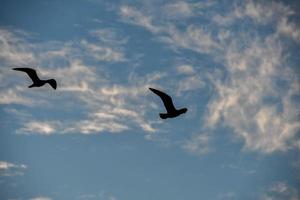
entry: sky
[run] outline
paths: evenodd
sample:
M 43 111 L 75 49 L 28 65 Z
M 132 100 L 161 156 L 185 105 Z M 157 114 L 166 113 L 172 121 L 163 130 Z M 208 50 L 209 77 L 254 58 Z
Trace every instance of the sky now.
M 114 1 L 96 0 L 26 0 L 1 0 L 0 14 L 0 198 L 4 200 L 223 200 L 300 200 L 300 107 L 298 103 L 300 99 L 300 52 L 300 5 L 298 1 L 265 1 L 245 0 L 221 1 L 133 0 Z M 188 112 L 176 118 L 164 120 L 159 118 L 159 113 L 165 110 L 159 98 L 148 89 L 150 87 L 159 89 L 172 96 L 176 107 L 188 107 Z M 54 90 L 48 85 L 37 88 L 27 88 L 32 83 L 25 73 L 13 71 L 13 67 L 30 67 L 36 69 L 41 78 L 56 78 L 58 89 Z

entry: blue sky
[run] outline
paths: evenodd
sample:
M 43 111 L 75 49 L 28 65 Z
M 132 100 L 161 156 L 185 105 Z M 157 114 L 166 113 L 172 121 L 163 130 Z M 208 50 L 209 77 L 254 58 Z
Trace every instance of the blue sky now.
M 0 13 L 0 129 L 0 197 L 4 200 L 145 200 L 180 200 L 185 199 L 242 200 L 300 200 L 299 113 L 299 51 L 300 46 L 299 3 L 295 1 L 209 1 L 167 1 L 159 0 L 147 1 L 57 0 L 49 1 L 31 0 L 27 1 L 11 0 L 1 0 Z M 173 97 L 176 107 L 186 106 L 190 111 L 175 119 L 161 120 L 158 114 L 164 110 L 158 97 L 149 91 L 148 87 L 161 89 Z M 49 85 L 39 88 L 27 88 L 31 81 L 25 74 L 11 70 L 15 67 L 33 67 L 44 78 L 55 78 L 58 83 L 58 90 L 52 90 Z

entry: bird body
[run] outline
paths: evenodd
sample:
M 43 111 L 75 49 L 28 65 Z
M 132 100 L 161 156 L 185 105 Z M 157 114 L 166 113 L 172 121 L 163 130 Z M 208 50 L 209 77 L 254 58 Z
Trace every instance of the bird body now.
M 149 88 L 152 92 L 159 96 L 163 102 L 164 105 L 166 109 L 167 113 L 160 113 L 159 115 L 162 119 L 173 118 L 178 116 L 182 114 L 187 112 L 187 108 L 176 109 L 174 105 L 171 97 L 165 93 L 156 89 L 152 88 Z
M 54 89 L 58 88 L 57 87 L 57 84 L 55 80 L 56 79 L 41 80 L 37 75 L 36 70 L 29 68 L 13 68 L 13 70 L 20 71 L 27 73 L 27 74 L 31 79 L 33 83 L 31 84 L 33 85 L 28 86 L 29 88 L 36 87 L 40 87 L 46 84 L 47 83 Z
M 177 112 L 167 113 L 159 113 L 159 115 L 162 119 L 173 118 L 174 118 L 186 112 L 187 112 L 187 108 L 184 108 L 180 109 L 175 111 Z

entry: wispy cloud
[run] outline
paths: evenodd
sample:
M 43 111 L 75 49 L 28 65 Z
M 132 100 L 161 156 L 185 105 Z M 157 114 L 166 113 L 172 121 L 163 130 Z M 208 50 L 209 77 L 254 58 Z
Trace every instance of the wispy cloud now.
M 104 200 L 116 200 L 118 199 L 114 195 L 110 193 L 105 191 L 101 191 L 101 192 L 94 194 L 96 193 L 92 194 L 94 193 L 87 194 L 83 194 L 79 195 L 78 199 L 89 200 L 89 199 L 91 200 L 95 199 Z
M 2 91 L 3 97 L 0 102 L 7 105 L 14 104 L 19 104 L 35 106 L 43 105 L 43 108 L 52 107 L 61 107 L 59 104 L 67 99 L 76 99 L 77 103 L 82 104 L 76 107 L 83 109 L 83 114 L 76 121 L 65 119 L 61 123 L 56 120 L 51 119 L 37 120 L 34 115 L 26 119 L 22 118 L 23 126 L 16 133 L 23 134 L 35 134 L 50 135 L 56 133 L 68 133 L 70 132 L 88 134 L 104 132 L 121 132 L 130 129 L 134 127 L 138 127 L 147 132 L 154 132 L 155 130 L 149 122 L 144 117 L 144 104 L 140 103 L 145 99 L 147 87 L 151 82 L 158 80 L 161 75 L 157 76 L 151 76 L 137 80 L 133 79 L 128 75 L 128 84 L 119 84 L 113 83 L 115 78 L 111 79 L 105 71 L 90 65 L 86 63 L 85 58 L 76 55 L 83 48 L 87 48 L 85 45 L 95 45 L 83 40 L 84 45 L 68 42 L 61 44 L 61 46 L 50 44 L 37 44 L 34 46 L 45 51 L 41 52 L 36 52 L 31 49 L 33 57 L 43 67 L 39 67 L 38 72 L 46 77 L 54 77 L 58 82 L 59 88 L 55 92 L 61 94 L 53 96 L 50 91 L 41 93 L 32 90 L 28 90 L 21 81 L 15 88 L 8 87 Z M 118 40 L 118 35 L 110 35 L 111 31 L 99 29 L 90 33 L 95 37 L 101 37 L 101 44 L 110 46 L 112 48 L 126 44 L 125 40 Z M 12 85 L 16 85 L 17 81 L 11 76 L 17 76 L 11 72 L 9 61 L 7 61 L 8 65 L 3 69 L 5 79 L 0 82 L 7 85 L 7 80 Z M 107 54 L 95 53 L 99 56 L 104 56 L 103 60 L 110 62 L 122 61 L 124 58 L 123 54 L 119 54 L 109 50 L 112 54 Z M 18 38 L 19 36 L 11 32 L 9 37 Z M 24 40 L 23 47 L 31 46 Z M 101 47 L 97 45 L 91 47 L 97 50 Z M 12 42 L 8 42 L 10 46 L 17 45 Z M 99 60 L 93 56 L 89 56 L 93 60 Z M 22 39 L 15 39 L 12 41 L 18 41 Z M 41 88 L 36 90 L 42 90 Z
M 24 127 L 21 127 L 23 128 L 17 130 L 18 135 L 19 134 L 23 134 L 28 135 L 33 134 L 48 135 L 52 134 L 56 131 L 55 124 L 56 123 L 50 122 L 46 122 L 34 121 L 24 122 Z
M 265 2 L 264 3 L 250 0 L 252 1 L 247 1 L 241 6 L 235 6 L 233 10 L 229 14 L 224 16 L 217 14 L 212 17 L 213 21 L 220 25 L 231 25 L 235 23 L 235 20 L 243 20 L 246 18 L 252 19 L 255 23 L 264 25 L 268 23 L 275 23 L 277 27 L 277 32 L 294 40 L 298 42 L 300 41 L 300 30 L 298 26 L 294 23 L 288 18 L 296 13 L 292 9 L 292 8 L 281 3 L 273 1 Z
M 196 90 L 204 87 L 205 85 L 205 84 L 201 77 L 197 75 L 191 75 L 193 76 L 189 76 L 181 80 L 179 84 L 178 85 L 177 93 L 179 94 L 183 92 Z
M 187 49 L 200 53 L 204 53 L 206 54 L 219 49 L 220 47 L 219 45 L 212 36 L 211 32 L 200 27 L 194 25 L 190 25 L 185 29 L 187 30 L 181 30 L 173 26 L 169 26 L 166 32 L 167 34 L 163 36 L 161 36 L 161 40 L 165 42 L 171 46 L 169 47 L 172 47 L 176 49 L 180 48 Z
M 207 154 L 213 150 L 213 149 L 210 144 L 212 138 L 210 137 L 212 136 L 208 134 L 210 133 L 202 133 L 194 135 L 189 141 L 188 139 L 181 147 L 191 153 L 199 155 L 203 155 Z
M 82 40 L 81 43 L 82 47 L 86 49 L 87 51 L 87 56 L 91 56 L 97 60 L 100 61 L 109 61 L 118 62 L 125 61 L 125 57 L 124 53 L 115 49 L 114 49 L 111 47 L 104 46 L 95 44 L 96 43 L 91 43 L 85 40 Z
M 166 87 L 171 84 L 177 95 L 207 87 L 213 87 L 215 93 L 209 100 L 203 117 L 205 126 L 198 133 L 209 132 L 220 126 L 225 126 L 231 128 L 236 136 L 245 142 L 245 149 L 267 153 L 286 150 L 295 146 L 293 140 L 299 128 L 294 97 L 299 90 L 299 84 L 292 70 L 288 66 L 286 48 L 277 33 L 290 35 L 293 39 L 297 39 L 297 29 L 287 21 L 281 21 L 293 13 L 291 9 L 280 3 L 272 3 L 269 10 L 265 10 L 269 4 L 261 4 L 257 2 L 248 1 L 241 5 L 233 5 L 234 20 L 230 23 L 236 23 L 235 19 L 249 18 L 253 20 L 251 26 L 255 27 L 259 24 L 274 23 L 278 30 L 258 37 L 255 28 L 241 33 L 221 26 L 213 19 L 209 19 L 207 27 L 202 27 L 189 22 L 182 26 L 174 20 L 162 15 L 157 15 L 139 8 L 125 5 L 119 7 L 118 13 L 123 21 L 143 28 L 151 32 L 156 39 L 174 50 L 179 54 L 181 50 L 189 50 L 202 55 L 207 55 L 219 68 L 215 70 L 210 69 L 200 73 L 190 65 L 174 65 L 172 69 L 141 76 L 137 79 L 132 72 L 126 74 L 127 78 L 121 85 L 111 71 L 105 70 L 100 62 L 106 62 L 110 63 L 127 61 L 123 47 L 129 41 L 120 37 L 114 29 L 97 29 L 89 32 L 95 41 L 83 37 L 78 43 L 70 41 L 59 45 L 39 44 L 31 44 L 20 36 L 7 30 L 2 31 L 2 44 L 5 48 L 0 52 L 3 57 L 12 52 L 16 54 L 17 62 L 6 58 L 6 67 L 1 70 L 2 74 L 1 84 L 8 86 L 7 80 L 13 87 L 5 87 L 1 92 L 4 97 L 0 102 L 7 105 L 12 104 L 37 105 L 37 100 L 41 100 L 40 105 L 54 106 L 52 101 L 62 109 L 70 109 L 61 104 L 66 100 L 77 107 L 79 113 L 78 118 L 65 120 L 60 124 L 56 124 L 55 120 L 30 118 L 21 130 L 32 133 L 32 126 L 44 134 L 75 132 L 86 134 L 93 134 L 101 132 L 121 132 L 139 127 L 143 131 L 150 133 L 156 131 L 155 125 L 157 121 L 147 119 L 147 110 L 153 105 L 146 99 L 148 86 L 158 86 L 165 76 L 169 80 L 164 82 Z M 56 91 L 61 95 L 53 95 L 49 92 L 39 93 L 29 91 L 25 93 L 21 88 L 26 88 L 12 78 L 12 74 L 6 71 L 10 70 L 7 63 L 23 63 L 27 59 L 31 62 L 39 63 L 39 72 L 46 76 L 53 76 L 57 78 L 60 88 Z M 175 4 L 178 13 L 187 16 L 194 13 L 193 5 L 180 2 Z M 194 136 L 195 144 L 190 143 L 190 150 L 204 140 Z M 210 83 L 204 82 L 202 73 L 210 78 Z M 166 74 L 175 70 L 176 74 L 171 77 Z M 44 50 L 37 52 L 35 48 Z M 232 10 L 228 10 L 229 16 Z M 97 68 L 93 63 L 97 62 Z
M 97 29 L 90 31 L 90 35 L 91 35 L 97 38 L 97 39 L 105 44 L 110 45 L 114 45 L 118 46 L 119 45 L 123 45 L 127 43 L 128 42 L 128 38 L 127 36 L 125 37 L 122 35 L 118 34 L 116 30 L 110 28 L 107 28 L 103 29 Z
M 158 34 L 160 40 L 166 43 L 171 47 L 177 49 L 175 48 L 180 48 L 189 49 L 201 53 L 207 53 L 211 51 L 219 48 L 218 44 L 214 39 L 211 32 L 195 25 L 191 25 L 187 26 L 186 30 L 182 30 L 176 27 L 175 24 L 169 21 L 163 20 L 160 23 L 153 23 L 155 18 L 155 22 L 158 21 L 159 17 L 157 18 L 154 16 L 145 14 L 133 7 L 128 6 L 124 6 L 120 8 L 121 17 L 124 21 L 135 25 L 140 26 L 155 34 Z M 179 7 L 182 7 L 181 3 Z
M 168 4 L 164 6 L 163 10 L 167 17 L 174 19 L 179 19 L 191 17 L 194 15 L 193 6 L 193 5 L 187 2 L 183 1 L 179 1 L 177 2 Z
M 196 73 L 196 72 L 192 66 L 188 65 L 181 65 L 176 68 L 176 69 L 179 74 L 192 74 Z
M 37 196 L 39 197 L 30 198 L 30 200 L 52 200 L 52 198 L 44 196 Z
M 279 33 L 285 36 L 289 37 L 297 42 L 300 42 L 300 27 L 299 27 L 295 24 L 291 22 L 288 22 L 288 18 L 284 17 L 279 22 L 277 26 L 278 33 Z
M 292 109 L 295 105 L 293 98 L 299 89 L 299 85 L 295 77 L 290 73 L 289 69 L 281 68 L 284 61 L 282 48 L 279 41 L 272 37 L 269 37 L 264 40 L 259 39 L 253 42 L 252 45 L 244 50 L 237 49 L 235 45 L 229 47 L 225 58 L 228 76 L 226 82 L 218 82 L 216 76 L 213 81 L 218 95 L 209 103 L 209 113 L 206 124 L 211 127 L 222 120 L 222 123 L 230 127 L 241 137 L 245 139 L 246 148 L 250 150 L 258 150 L 266 153 L 270 153 L 277 150 L 286 150 L 289 146 L 290 139 L 293 138 L 299 129 L 300 125 L 297 119 L 297 112 Z M 292 86 L 287 90 L 281 85 L 277 81 L 283 81 Z M 280 103 L 282 109 L 279 109 L 279 104 L 272 103 L 272 100 Z
M 237 20 L 241 20 L 250 19 L 255 23 L 264 25 L 273 21 L 279 20 L 280 18 L 289 16 L 290 15 L 294 14 L 294 10 L 293 12 L 289 7 L 284 5 L 281 3 L 273 1 L 263 2 L 259 2 L 251 0 L 250 1 L 246 1 L 240 4 L 235 3 L 232 10 L 223 15 L 221 14 L 217 14 L 213 15 L 212 20 L 220 25 L 225 25 L 225 26 L 234 24 Z
M 160 28 L 154 25 L 153 26 L 152 18 L 149 16 L 144 15 L 144 14 L 133 7 L 127 6 L 126 5 L 120 7 L 120 14 L 122 18 L 122 20 L 128 23 L 129 23 L 143 27 L 152 32 L 155 33 L 160 31 Z
M 195 3 L 184 1 L 178 1 L 174 2 L 168 3 L 166 5 L 162 6 L 162 15 L 166 16 L 168 19 L 172 19 L 176 20 L 178 19 L 182 20 L 185 19 L 199 15 L 203 14 L 202 9 L 206 9 L 212 5 L 214 3 L 211 1 L 204 1 Z
M 215 63 L 223 66 L 214 72 L 207 73 L 215 89 L 215 93 L 208 103 L 208 112 L 204 115 L 205 127 L 199 132 L 206 132 L 221 125 L 232 128 L 235 135 L 245 141 L 245 150 L 258 151 L 265 153 L 271 153 L 277 151 L 284 151 L 294 147 L 293 141 L 300 127 L 297 111 L 292 108 L 297 106 L 294 98 L 299 90 L 299 84 L 296 77 L 288 66 L 287 56 L 286 52 L 289 47 L 283 45 L 281 38 L 278 33 L 298 40 L 298 29 L 295 24 L 288 23 L 288 17 L 295 13 L 292 9 L 279 2 L 265 2 L 247 1 L 240 4 L 234 4 L 225 9 L 225 14 L 221 16 L 215 15 L 210 19 L 202 17 L 209 22 L 205 28 L 193 24 L 179 25 L 174 21 L 157 13 L 153 12 L 142 12 L 135 8 L 127 6 L 127 11 L 144 20 L 143 23 L 134 17 L 126 18 L 127 22 L 143 27 L 151 32 L 160 40 L 176 50 L 185 49 L 210 56 Z M 191 76 L 181 82 L 179 90 L 183 91 L 193 89 L 192 85 L 197 85 L 196 89 L 200 89 L 201 81 L 197 76 Z M 234 25 L 243 19 L 251 29 L 236 33 L 234 29 L 224 30 L 223 25 Z M 184 3 L 178 3 L 173 6 L 175 13 L 188 16 L 192 15 L 191 7 Z M 268 34 L 264 35 L 256 35 L 256 26 L 268 24 L 278 28 Z M 191 67 L 184 66 L 176 69 L 180 73 L 192 73 Z M 195 143 L 198 139 L 194 137 Z M 215 9 L 212 4 L 211 9 Z
M 18 94 L 18 92 L 12 89 L 3 89 L 3 91 L 1 91 L 1 94 L 2 98 L 0 100 L 0 104 L 19 104 L 28 105 L 32 105 L 32 101 L 28 98 Z
M 18 37 L 15 36 L 15 34 L 8 30 L 2 29 L 0 29 L 0 60 L 13 65 L 22 65 L 31 63 L 35 60 L 34 56 L 32 52 L 32 46 L 27 44 L 22 38 Z M 26 36 L 20 32 L 17 32 L 21 35 Z
M 284 182 L 280 181 L 282 182 L 277 182 L 275 183 L 266 190 L 262 195 L 262 199 L 265 200 L 279 200 L 283 199 L 290 200 L 299 200 L 300 198 L 300 196 L 296 188 L 287 184 L 288 183 Z
M 251 165 L 255 165 L 251 163 L 251 164 L 239 161 L 240 162 L 235 163 L 225 164 L 225 163 L 221 165 L 221 168 L 230 169 L 236 172 L 246 175 L 252 175 L 256 173 L 256 167 L 254 166 L 249 166 Z
M 6 161 L 0 161 L 0 176 L 20 176 L 24 174 L 24 172 L 27 168 L 27 166 L 23 164 L 18 165 L 18 164 L 11 163 Z

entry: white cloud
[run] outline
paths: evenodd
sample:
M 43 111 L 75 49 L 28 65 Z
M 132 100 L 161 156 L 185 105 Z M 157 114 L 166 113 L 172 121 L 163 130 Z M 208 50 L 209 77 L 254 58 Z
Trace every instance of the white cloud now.
M 159 13 L 156 14 L 161 15 L 168 20 L 180 20 L 191 19 L 189 18 L 202 16 L 206 9 L 208 9 L 216 3 L 213 1 L 190 2 L 188 1 L 171 1 L 161 7 L 163 8 L 162 9 L 158 8 Z
M 54 77 L 58 83 L 58 87 L 57 91 L 47 90 L 44 88 L 38 88 L 34 90 L 28 90 L 22 81 L 19 86 L 13 86 L 17 84 L 15 77 L 17 75 L 11 71 L 9 63 L 14 61 L 8 60 L 6 65 L 1 72 L 1 77 L 1 84 L 6 85 L 10 89 L 3 89 L 1 92 L 3 97 L 0 101 L 1 104 L 21 104 L 41 109 L 45 112 L 50 107 L 70 112 L 70 104 L 79 105 L 75 107 L 84 111 L 77 120 L 71 119 L 56 120 L 48 119 L 35 119 L 34 115 L 25 118 L 21 118 L 22 127 L 16 131 L 20 134 L 37 134 L 48 135 L 60 133 L 73 133 L 92 134 L 107 131 L 112 133 L 125 131 L 134 127 L 138 127 L 147 132 L 154 132 L 155 130 L 150 123 L 145 120 L 144 113 L 144 105 L 140 103 L 146 94 L 148 84 L 159 79 L 163 73 L 156 75 L 140 79 L 139 83 L 132 79 L 130 85 L 114 84 L 112 79 L 107 78 L 107 73 L 98 67 L 87 65 L 85 60 L 80 56 L 81 48 L 86 48 L 96 55 L 102 58 L 91 56 L 93 60 L 119 61 L 124 59 L 123 53 L 119 54 L 109 48 L 113 49 L 126 43 L 126 41 L 121 41 L 117 35 L 109 35 L 113 30 L 97 30 L 90 33 L 95 37 L 106 36 L 101 38 L 99 44 L 92 44 L 86 40 L 82 40 L 79 44 L 69 42 L 59 45 L 56 43 L 32 45 L 45 51 L 34 52 L 34 49 L 28 49 L 31 45 L 23 41 L 21 49 L 27 49 L 33 57 L 36 62 L 41 63 L 38 69 L 39 73 L 44 77 Z M 13 40 L 6 39 L 4 42 L 11 46 L 6 49 L 14 49 L 14 52 L 19 53 L 16 49 L 14 42 L 21 41 L 20 36 L 8 31 L 7 33 Z M 97 52 L 103 50 L 101 45 L 108 46 L 104 53 Z M 68 105 L 63 106 L 65 101 L 69 101 Z M 60 95 L 53 95 L 54 92 Z
M 90 90 L 91 85 L 97 81 L 101 83 L 105 82 L 105 78 L 96 74 L 95 68 L 91 66 L 87 66 L 83 61 L 77 59 L 73 59 L 69 61 L 68 65 L 69 66 L 52 69 L 51 70 L 43 69 L 43 73 L 50 75 L 48 76 L 56 77 L 57 80 L 60 80 L 60 84 L 58 90 L 59 91 L 82 92 L 86 92 Z
M 31 50 L 32 50 L 32 46 L 29 45 L 23 40 L 19 37 L 15 37 L 17 36 L 9 30 L 1 29 L 0 27 L 0 58 L 2 62 L 7 62 L 14 66 L 27 64 L 31 63 L 35 61 L 34 56 Z
M 201 133 L 194 135 L 191 139 L 186 141 L 181 147 L 189 152 L 199 155 L 203 155 L 208 153 L 212 151 L 213 150 L 210 145 L 211 137 L 212 136 L 208 134 L 210 133 Z
M 4 90 L 0 90 L 1 95 L 0 104 L 19 104 L 28 105 L 32 105 L 32 101 L 31 99 L 18 94 L 19 93 L 15 90 L 11 89 L 2 89 Z
M 221 24 L 226 25 L 235 23 L 239 20 L 252 19 L 249 25 L 255 27 L 259 24 L 277 25 L 277 31 L 265 36 L 252 36 L 257 34 L 254 28 L 250 31 L 238 33 L 222 29 L 213 34 L 210 24 L 205 28 L 189 24 L 185 27 L 178 28 L 175 23 L 154 15 L 145 15 L 136 9 L 127 6 L 129 10 L 133 9 L 136 16 L 145 19 L 145 24 L 134 18 L 128 19 L 133 24 L 141 26 L 155 34 L 161 40 L 176 50 L 181 49 L 188 49 L 198 53 L 210 55 L 215 63 L 224 65 L 225 69 L 223 76 L 210 74 L 211 80 L 217 92 L 208 103 L 208 112 L 205 116 L 206 128 L 213 128 L 221 124 L 232 128 L 235 134 L 245 141 L 245 149 L 267 153 L 271 153 L 275 151 L 285 151 L 294 146 L 292 140 L 299 129 L 300 124 L 297 120 L 297 112 L 291 108 L 296 106 L 293 98 L 299 90 L 297 79 L 286 65 L 286 50 L 276 32 L 287 35 L 298 41 L 298 30 L 294 25 L 283 20 L 294 13 L 289 7 L 277 2 L 262 3 L 253 1 L 248 1 L 240 5 L 235 4 L 233 10 L 228 10 L 229 15 L 213 17 L 212 23 L 216 22 L 217 18 L 222 19 Z M 197 76 L 190 76 L 179 82 L 178 91 L 186 91 L 201 88 L 201 79 Z M 185 66 L 176 68 L 178 73 L 192 73 L 191 69 Z M 183 13 L 190 14 L 186 4 L 179 4 L 174 6 L 180 8 Z M 287 89 L 278 82 L 283 82 L 294 87 Z M 153 32 L 153 24 L 157 24 Z M 162 21 L 157 23 L 157 19 Z
M 122 37 L 119 35 L 118 35 L 116 30 L 107 28 L 105 29 L 98 29 L 91 31 L 90 32 L 91 35 L 97 38 L 97 39 L 105 44 L 114 45 L 123 45 L 127 43 L 128 41 L 128 37 Z
M 188 3 L 183 1 L 178 1 L 180 2 L 177 2 L 165 5 L 163 10 L 167 17 L 175 19 L 178 19 L 190 17 L 194 15 L 192 5 Z
M 146 86 L 133 86 L 114 85 L 103 87 L 94 93 L 90 94 L 82 94 L 82 100 L 94 109 L 90 113 L 87 119 L 77 122 L 73 129 L 66 130 L 71 132 L 78 131 L 82 132 L 85 134 L 97 133 L 107 131 L 114 133 L 121 132 L 132 128 L 132 126 L 136 127 L 137 126 L 141 128 L 147 132 L 154 132 L 155 130 L 150 123 L 146 122 L 143 115 L 145 109 L 141 103 L 136 103 L 141 101 L 147 90 Z
M 99 193 L 93 194 L 82 194 L 77 198 L 80 199 L 90 199 L 105 200 L 117 200 L 117 198 L 112 194 L 108 192 L 104 191 L 100 191 Z
M 86 49 L 87 51 L 87 56 L 91 56 L 97 60 L 99 61 L 118 62 L 126 61 L 124 53 L 121 51 L 116 50 L 111 47 L 100 45 L 93 43 L 91 43 L 85 40 L 82 40 L 81 43 L 82 47 Z
M 101 117 L 99 118 L 93 118 L 77 122 L 75 126 L 71 129 L 67 129 L 68 132 L 74 132 L 78 131 L 84 134 L 95 134 L 107 131 L 111 133 L 116 133 L 124 131 L 129 129 L 129 127 L 123 124 L 116 121 L 110 120 L 101 120 Z
M 179 74 L 195 74 L 196 72 L 192 66 L 188 65 L 181 65 L 176 68 L 176 69 Z
M 52 198 L 43 196 L 40 196 L 32 198 L 29 200 L 52 200 Z
M 291 186 L 284 182 L 276 182 L 271 186 L 261 195 L 261 199 L 264 200 L 283 200 L 281 199 L 290 200 L 299 200 L 300 198 L 300 197 L 299 193 L 297 189 Z
M 288 22 L 288 18 L 285 17 L 281 19 L 277 25 L 277 29 L 278 33 L 279 33 L 288 37 L 289 37 L 297 42 L 300 42 L 300 27 L 297 27 L 296 24 L 291 23 Z
M 264 23 L 268 22 L 270 20 L 274 20 L 274 18 L 290 15 L 294 13 L 290 8 L 280 3 L 274 1 L 265 3 L 260 3 L 253 1 L 248 1 L 245 6 L 244 10 L 241 10 L 239 14 L 242 16 L 243 15 L 248 16 L 259 22 Z
M 120 14 L 122 18 L 125 22 L 133 24 L 139 26 L 143 27 L 148 30 L 154 33 L 159 32 L 160 30 L 160 28 L 154 25 L 153 26 L 152 18 L 149 16 L 144 15 L 144 14 L 133 7 L 127 6 L 121 6 L 120 9 Z
M 173 20 L 166 19 L 159 21 L 162 17 L 157 17 L 153 13 L 128 6 L 122 6 L 118 11 L 123 21 L 132 24 L 142 27 L 151 32 L 160 40 L 176 50 L 181 49 L 187 49 L 202 54 L 208 55 L 218 66 L 223 65 L 217 71 L 224 73 L 220 75 L 210 74 L 211 80 L 216 92 L 208 102 L 208 112 L 204 115 L 206 127 L 198 132 L 208 132 L 221 125 L 231 128 L 235 134 L 245 142 L 245 149 L 269 153 L 280 150 L 288 150 L 299 128 L 299 123 L 296 119 L 295 103 L 293 98 L 299 90 L 299 84 L 285 61 L 287 53 L 276 32 L 266 36 L 257 34 L 255 27 L 259 24 L 278 23 L 278 32 L 297 39 L 296 28 L 290 22 L 279 21 L 293 12 L 281 3 L 262 4 L 251 0 L 240 6 L 236 4 L 232 15 L 228 14 L 230 23 L 247 18 L 252 19 L 252 31 L 244 31 L 236 32 L 225 27 L 215 29 L 213 18 L 205 27 L 193 24 L 179 25 Z M 122 49 L 117 47 L 127 43 L 115 35 L 110 33 L 110 29 L 92 30 L 91 35 L 98 39 L 96 43 L 84 38 L 77 44 L 62 45 L 63 49 L 46 49 L 45 54 L 41 53 L 36 55 L 30 51 L 31 45 L 21 42 L 22 47 L 16 47 L 18 39 L 11 40 L 6 38 L 17 38 L 13 34 L 2 37 L 3 45 L 7 49 L 2 55 L 10 57 L 11 52 L 21 54 L 16 56 L 18 64 L 27 59 L 31 62 L 40 59 L 38 63 L 46 65 L 40 69 L 45 75 L 55 75 L 60 81 L 60 88 L 56 91 L 61 95 L 36 95 L 28 96 L 13 88 L 10 98 L 4 98 L 3 102 L 9 104 L 13 102 L 28 104 L 23 98 L 33 101 L 37 99 L 55 99 L 60 103 L 67 99 L 71 105 L 74 101 L 82 103 L 79 107 L 83 110 L 77 120 L 64 121 L 70 128 L 58 125 L 48 120 L 40 120 L 30 119 L 31 122 L 40 122 L 48 124 L 48 128 L 35 124 L 36 129 L 45 134 L 51 134 L 59 130 L 64 133 L 71 132 L 77 132 L 87 134 L 97 133 L 105 131 L 114 132 L 120 132 L 138 127 L 147 132 L 155 132 L 155 122 L 147 120 L 147 109 L 151 106 L 146 97 L 149 85 L 156 85 L 164 77 L 167 71 L 146 75 L 139 78 L 133 78 L 129 76 L 127 82 L 123 84 L 115 83 L 116 78 L 102 71 L 102 66 L 92 66 L 85 61 L 86 58 L 98 61 L 118 62 L 126 58 Z M 175 87 L 180 92 L 194 90 L 203 87 L 203 83 L 196 70 L 188 66 L 178 66 L 177 71 L 181 77 Z M 175 5 L 178 14 L 182 16 L 190 16 L 191 6 L 182 2 Z M 195 136 L 185 148 L 197 151 L 198 145 L 206 139 Z M 51 59 L 64 59 L 59 64 L 45 59 L 46 55 L 50 55 Z M 30 127 L 23 127 L 30 133 Z M 87 56 L 79 53 L 87 51 Z
M 236 16 L 241 18 L 245 16 L 251 17 L 253 19 L 257 21 L 262 22 L 271 18 L 274 14 L 274 10 L 267 7 L 267 5 L 265 5 L 253 2 L 254 1 L 248 1 L 245 5 L 245 7 L 241 10 L 236 10 Z
M 0 161 L 0 176 L 20 176 L 24 174 L 24 170 L 28 169 L 27 168 L 27 166 L 23 164 L 18 165 L 16 164 L 11 163 L 6 161 Z
M 72 133 L 93 134 L 97 134 L 103 132 L 117 133 L 134 128 L 140 128 L 146 132 L 155 132 L 156 130 L 152 125 L 152 123 L 145 119 L 145 103 L 141 103 L 147 94 L 149 84 L 154 81 L 158 80 L 164 76 L 163 73 L 149 75 L 145 78 L 131 78 L 129 85 L 117 84 L 113 84 L 97 73 L 93 67 L 87 66 L 79 60 L 74 60 L 70 62 L 68 67 L 57 68 L 53 69 L 44 69 L 41 71 L 49 76 L 55 76 L 63 81 L 60 82 L 60 87 L 57 92 L 62 95 L 60 100 L 66 100 L 70 99 L 78 101 L 73 105 L 85 110 L 79 119 L 75 120 L 71 119 L 55 120 L 48 119 L 44 120 L 36 119 L 32 116 L 26 119 L 22 119 L 23 127 L 16 131 L 19 134 L 40 134 L 44 135 Z
M 74 47 L 74 44 L 71 42 L 67 42 L 63 44 L 59 42 L 50 42 L 47 44 L 47 48 L 45 48 L 45 52 L 41 52 L 40 54 L 34 56 L 38 56 L 38 59 L 43 60 L 51 61 L 57 59 L 63 59 L 72 55 L 74 55 L 79 54 Z
M 217 82 L 218 79 L 212 80 L 215 85 L 217 94 L 209 104 L 209 112 L 206 123 L 207 127 L 212 127 L 220 122 L 227 126 L 232 127 L 235 133 L 245 140 L 245 147 L 249 150 L 255 150 L 270 153 L 280 150 L 285 150 L 289 148 L 291 140 L 296 134 L 300 127 L 300 123 L 297 120 L 297 113 L 293 108 L 295 104 L 292 99 L 299 89 L 299 85 L 288 69 L 282 67 L 284 61 L 282 48 L 276 37 L 268 37 L 264 40 L 254 40 L 249 47 L 242 50 L 233 45 L 228 47 L 225 59 L 228 76 L 225 82 Z M 284 90 L 276 81 L 283 81 L 294 86 Z M 271 103 L 272 98 L 281 104 Z
M 46 122 L 34 121 L 24 122 L 24 127 L 23 127 L 16 132 L 19 134 L 23 134 L 27 135 L 32 134 L 49 135 L 53 134 L 56 130 L 55 125 L 55 123 L 51 122 Z M 57 121 L 56 123 L 58 123 Z
M 240 5 L 235 4 L 234 8 L 228 12 L 228 14 L 223 15 L 219 14 L 215 14 L 212 18 L 213 21 L 218 24 L 227 26 L 228 25 L 232 25 L 237 20 L 244 20 L 245 18 L 249 18 L 253 20 L 255 23 L 264 25 L 273 21 L 278 21 L 280 18 L 292 15 L 294 13 L 289 7 L 284 5 L 281 3 L 273 1 L 259 2 L 251 0 L 247 1 L 245 1 Z
M 185 78 L 178 83 L 178 86 L 177 93 L 181 93 L 182 92 L 196 90 L 204 87 L 205 85 L 205 84 L 199 76 L 195 75 L 194 76 L 190 76 L 186 78 Z
M 161 36 L 161 40 L 165 42 L 174 48 L 182 48 L 191 50 L 199 53 L 203 53 L 207 54 L 219 49 L 220 47 L 218 43 L 213 39 L 211 32 L 203 29 L 203 28 L 193 25 L 189 25 L 186 29 L 185 31 L 182 31 L 173 26 L 169 26 L 167 30 L 166 31 L 167 34 L 165 36 Z
M 137 9 L 133 7 L 127 6 L 122 6 L 120 9 L 120 13 L 123 21 L 142 27 L 151 32 L 158 35 L 160 40 L 166 43 L 171 47 L 175 49 L 181 48 L 188 49 L 201 53 L 208 53 L 214 50 L 218 50 L 220 47 L 213 37 L 211 32 L 206 30 L 202 27 L 194 25 L 188 25 L 184 31 L 178 28 L 172 23 L 154 15 L 147 15 Z M 173 4 L 171 5 L 182 9 L 187 9 L 185 7 L 186 3 L 182 2 L 177 5 Z M 154 21 L 156 22 L 160 20 L 161 22 L 155 24 Z
M 255 164 L 251 163 L 243 162 L 239 161 L 236 163 L 225 163 L 221 165 L 221 168 L 224 168 L 234 170 L 236 172 L 238 172 L 245 175 L 251 175 L 256 173 L 256 168 Z M 253 166 L 250 165 L 255 165 Z

